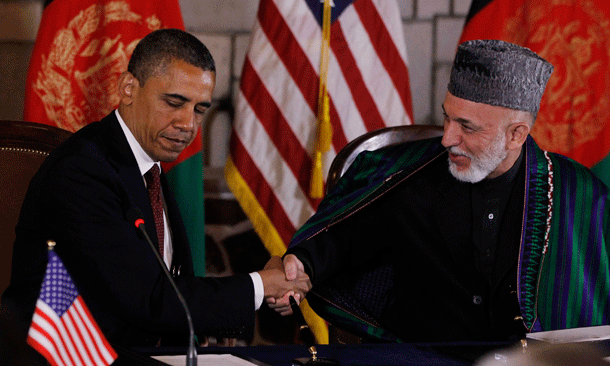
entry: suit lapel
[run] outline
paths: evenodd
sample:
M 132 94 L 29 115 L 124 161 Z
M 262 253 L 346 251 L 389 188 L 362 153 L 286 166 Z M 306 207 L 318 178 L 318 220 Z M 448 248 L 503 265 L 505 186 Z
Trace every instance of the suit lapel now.
M 158 243 L 153 214 L 147 190 L 136 160 L 119 123 L 113 111 L 100 122 L 106 125 L 99 137 L 102 144 L 106 150 L 109 162 L 116 171 L 128 195 L 128 202 L 132 203 L 134 207 L 124 207 L 126 213 L 129 209 L 133 209 L 144 219 L 146 230 L 153 243 Z

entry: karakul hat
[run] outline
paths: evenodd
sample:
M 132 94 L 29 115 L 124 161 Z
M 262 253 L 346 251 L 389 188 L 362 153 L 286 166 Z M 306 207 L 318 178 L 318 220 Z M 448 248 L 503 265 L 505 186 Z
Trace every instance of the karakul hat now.
M 448 90 L 453 96 L 471 101 L 518 110 L 531 112 L 535 115 L 539 109 L 542 96 L 548 80 L 553 70 L 552 64 L 545 60 L 529 49 L 507 42 L 496 40 L 475 40 L 465 42 L 459 45 L 451 72 Z

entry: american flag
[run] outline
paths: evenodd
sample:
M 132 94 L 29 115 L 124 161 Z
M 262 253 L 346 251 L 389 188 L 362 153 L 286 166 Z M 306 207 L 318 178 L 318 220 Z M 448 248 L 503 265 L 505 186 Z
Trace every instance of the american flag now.
M 320 200 L 310 197 L 309 192 L 314 148 L 316 143 L 318 99 L 323 16 L 323 0 L 261 0 L 241 78 L 241 84 L 236 102 L 235 124 L 232 133 L 230 154 L 225 173 L 229 185 L 271 255 L 282 255 L 293 234 L 316 210 Z M 399 8 L 394 0 L 334 0 L 332 5 L 327 87 L 330 103 L 330 120 L 333 132 L 330 150 L 323 156 L 324 176 L 337 152 L 351 140 L 369 131 L 388 126 L 412 124 L 412 112 L 406 51 Z
M 118 356 L 107 341 L 90 313 L 71 278 L 60 259 L 53 250 L 49 250 L 47 267 L 40 294 L 29 331 L 27 340 L 28 344 L 44 356 L 52 366 L 84 365 L 110 365 Z

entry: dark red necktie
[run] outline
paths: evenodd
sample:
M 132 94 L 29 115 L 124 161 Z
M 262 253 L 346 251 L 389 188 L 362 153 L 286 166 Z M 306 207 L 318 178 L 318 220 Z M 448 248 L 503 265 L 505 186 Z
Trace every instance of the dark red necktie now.
M 155 163 L 152 168 L 144 175 L 146 181 L 150 199 L 153 211 L 159 246 L 159 252 L 163 257 L 164 247 L 164 231 L 163 208 L 163 204 L 161 192 L 160 173 L 160 167 Z

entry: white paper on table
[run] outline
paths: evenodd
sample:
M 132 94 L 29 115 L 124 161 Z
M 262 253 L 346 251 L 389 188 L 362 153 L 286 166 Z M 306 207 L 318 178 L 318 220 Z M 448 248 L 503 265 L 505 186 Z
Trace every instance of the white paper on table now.
M 607 326 L 600 326 L 576 328 L 567 329 L 541 332 L 529 333 L 527 334 L 527 338 L 552 343 L 561 343 L 584 342 L 598 341 L 610 339 L 610 326 L 606 325 Z
M 214 366 L 255 366 L 258 365 L 241 358 L 228 354 L 201 354 L 197 356 L 197 365 Z M 152 356 L 152 358 L 165 363 L 171 366 L 182 366 L 186 365 L 186 355 L 173 355 L 171 356 Z

